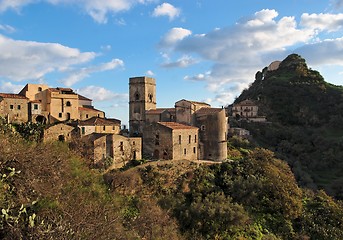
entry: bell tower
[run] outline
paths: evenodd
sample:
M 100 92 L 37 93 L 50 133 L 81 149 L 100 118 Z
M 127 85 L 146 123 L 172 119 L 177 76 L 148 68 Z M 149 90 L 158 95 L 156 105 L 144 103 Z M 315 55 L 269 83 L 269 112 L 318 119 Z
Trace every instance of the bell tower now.
M 129 79 L 129 126 L 130 136 L 142 136 L 145 122 L 146 119 L 145 114 L 146 110 L 156 109 L 156 83 L 154 78 L 146 77 L 134 77 Z

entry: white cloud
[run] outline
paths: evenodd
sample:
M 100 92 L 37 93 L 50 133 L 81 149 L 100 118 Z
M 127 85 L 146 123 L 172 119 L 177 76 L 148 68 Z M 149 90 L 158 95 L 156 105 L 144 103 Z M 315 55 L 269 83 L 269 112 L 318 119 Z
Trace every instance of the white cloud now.
M 105 100 L 117 101 L 128 100 L 128 96 L 127 94 L 123 94 L 115 93 L 109 90 L 102 87 L 96 86 L 91 85 L 83 88 L 78 89 L 77 92 L 78 93 L 80 94 L 88 97 L 95 101 L 107 101 Z
M 64 85 L 69 87 L 82 80 L 85 78 L 89 77 L 92 73 L 101 72 L 116 69 L 114 68 L 122 67 L 124 66 L 124 62 L 122 60 L 118 59 L 113 59 L 112 61 L 96 66 L 87 67 L 75 70 L 70 71 L 70 75 L 66 78 L 60 80 Z
M 170 30 L 164 35 L 159 44 L 160 47 L 167 48 L 174 47 L 176 43 L 191 35 L 192 33 L 190 30 L 182 28 L 173 28 Z
M 79 64 L 88 62 L 95 58 L 96 54 L 93 52 L 81 52 L 77 49 L 68 47 L 55 43 L 43 43 L 31 41 L 23 41 L 10 39 L 0 35 L 0 77 L 17 81 L 29 80 L 34 79 L 39 79 L 48 73 L 61 70 Z
M 17 11 L 19 11 L 22 7 L 31 3 L 37 2 L 37 0 L 2 0 L 0 3 L 0 12 L 1 12 L 5 11 L 9 9 L 13 9 Z
M 12 9 L 18 11 L 26 5 L 39 2 L 45 2 L 56 5 L 60 4 L 71 5 L 75 5 L 82 9 L 89 15 L 98 23 L 106 23 L 108 14 L 113 13 L 130 10 L 134 5 L 139 4 L 146 4 L 151 2 L 155 2 L 155 0 L 2 0 L 0 3 L 0 12 L 7 11 L 5 10 Z
M 224 93 L 230 88 L 244 89 L 248 84 L 254 80 L 255 73 L 273 61 L 283 59 L 297 48 L 296 52 L 301 54 L 313 64 L 342 64 L 341 56 L 343 56 L 341 39 L 327 40 L 321 40 L 319 33 L 323 31 L 331 31 L 336 30 L 341 22 L 342 14 L 333 14 L 303 15 L 300 27 L 293 16 L 279 17 L 278 12 L 274 10 L 264 9 L 256 13 L 248 18 L 242 19 L 235 24 L 221 29 L 217 28 L 210 32 L 203 34 L 195 34 L 191 35 L 191 32 L 170 30 L 160 42 L 160 47 L 175 50 L 182 54 L 190 56 L 200 56 L 202 60 L 213 63 L 209 70 L 209 74 L 200 73 L 193 76 L 185 76 L 186 80 L 207 81 L 207 89 L 213 92 L 218 96 L 213 100 L 220 103 Z M 225 94 L 230 96 L 224 99 L 233 98 L 236 93 Z M 305 47 L 299 48 L 302 44 Z M 326 25 L 323 19 L 326 19 Z M 175 33 L 184 33 L 179 35 Z
M 343 38 L 339 38 L 335 39 L 329 39 L 315 43 L 305 45 L 294 51 L 298 53 L 303 57 L 304 57 L 309 64 L 318 66 L 321 65 L 336 65 L 343 66 Z
M 301 20 L 300 24 L 306 28 L 317 29 L 326 31 L 331 32 L 340 30 L 343 26 L 343 14 L 322 14 L 324 13 L 316 14 L 311 14 L 305 13 L 301 16 Z
M 153 71 L 149 70 L 148 71 L 147 70 L 145 74 L 149 76 L 154 76 L 155 75 Z
M 8 82 L 2 81 L 0 87 L 0 92 L 5 93 L 19 93 L 20 91 L 24 86 L 25 85 L 19 85 L 13 84 L 10 82 Z
M 174 62 L 169 62 L 161 64 L 162 67 L 167 68 L 185 68 L 189 66 L 197 63 L 198 61 L 191 57 L 192 56 L 184 55 L 176 61 Z
M 13 27 L 9 25 L 4 24 L 6 25 L 0 24 L 0 30 L 8 33 L 12 33 L 16 31 L 17 30 Z
M 180 15 L 181 10 L 168 3 L 163 3 L 155 8 L 152 15 L 155 17 L 165 16 L 169 17 L 169 20 L 172 20 Z

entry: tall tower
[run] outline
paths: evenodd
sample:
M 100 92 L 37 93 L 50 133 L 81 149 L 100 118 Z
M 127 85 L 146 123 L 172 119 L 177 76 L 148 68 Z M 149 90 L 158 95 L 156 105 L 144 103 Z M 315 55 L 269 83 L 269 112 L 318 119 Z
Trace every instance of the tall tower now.
M 146 117 L 145 118 L 145 114 L 146 110 L 156 109 L 156 83 L 154 78 L 146 77 L 134 77 L 129 79 L 129 130 L 131 136 L 142 136 Z

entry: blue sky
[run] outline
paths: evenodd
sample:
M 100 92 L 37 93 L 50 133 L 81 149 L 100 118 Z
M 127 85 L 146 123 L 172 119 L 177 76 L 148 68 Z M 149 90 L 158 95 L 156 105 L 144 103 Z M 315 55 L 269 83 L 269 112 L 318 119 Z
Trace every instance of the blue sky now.
M 148 0 L 0 0 L 0 92 L 17 92 L 27 83 L 45 83 L 52 87 L 71 87 L 79 93 L 91 98 L 96 107 L 105 111 L 107 116 L 121 119 L 125 124 L 128 119 L 128 77 L 149 76 L 156 78 L 157 84 L 157 107 L 172 107 L 176 101 L 183 98 L 198 101 L 206 101 L 214 107 L 218 107 L 232 103 L 235 97 L 254 80 L 255 73 L 276 60 L 281 60 L 291 53 L 298 53 L 306 59 L 309 66 L 321 72 L 327 81 L 337 85 L 343 85 L 343 0 L 247 0 L 239 1 L 217 0 L 180 0 L 170 1 Z

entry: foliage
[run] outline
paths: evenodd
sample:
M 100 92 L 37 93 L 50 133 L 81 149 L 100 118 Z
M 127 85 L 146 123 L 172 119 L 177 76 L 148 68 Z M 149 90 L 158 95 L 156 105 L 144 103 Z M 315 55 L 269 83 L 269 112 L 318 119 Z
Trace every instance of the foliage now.
M 338 199 L 343 199 L 343 190 L 340 185 L 343 181 L 342 173 L 343 169 L 343 87 L 326 83 L 323 78 L 318 72 L 308 68 L 304 59 L 293 53 L 285 59 L 277 70 L 266 72 L 263 79 L 258 79 L 237 98 L 237 102 L 248 98 L 256 101 L 259 106 L 259 111 L 266 115 L 271 124 L 246 123 L 243 127 L 249 130 L 258 144 L 275 152 L 278 157 L 287 161 L 295 174 L 298 182 L 302 186 L 314 189 L 323 189 Z

